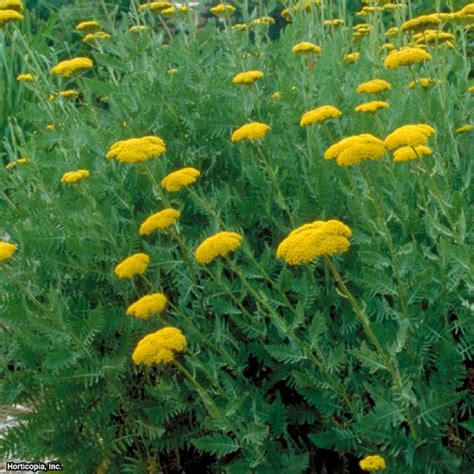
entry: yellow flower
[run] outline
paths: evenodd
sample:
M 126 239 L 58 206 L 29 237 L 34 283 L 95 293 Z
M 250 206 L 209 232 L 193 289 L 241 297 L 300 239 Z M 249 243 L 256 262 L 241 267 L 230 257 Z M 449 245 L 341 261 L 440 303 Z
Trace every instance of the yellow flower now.
M 446 32 L 435 30 L 428 30 L 417 34 L 412 37 L 416 41 L 417 45 L 425 44 L 438 43 L 450 42 L 455 40 L 455 35 Z
M 422 77 L 424 78 L 420 78 L 415 81 L 411 81 L 408 86 L 410 89 L 414 89 L 418 86 L 422 87 L 423 88 L 428 88 L 436 83 L 439 83 L 439 81 L 431 80 L 433 79 L 426 77 Z
M 25 73 L 18 75 L 16 78 L 17 81 L 30 82 L 34 81 L 35 79 L 35 77 L 30 73 Z
M 161 181 L 161 185 L 169 192 L 176 192 L 185 187 L 195 182 L 200 175 L 200 171 L 196 169 L 191 167 L 186 167 L 188 168 L 183 168 L 169 174 Z
M 161 293 L 154 293 L 143 297 L 136 301 L 127 308 L 126 315 L 132 315 L 139 318 L 147 318 L 154 314 L 162 312 L 165 308 L 167 304 L 167 299 L 165 295 Z
M 474 86 L 470 86 L 467 90 L 467 92 L 472 93 L 470 94 L 474 94 Z
M 94 64 L 92 60 L 86 57 L 78 57 L 70 60 L 66 60 L 59 63 L 51 69 L 51 74 L 60 75 L 67 78 L 71 76 L 84 70 L 91 69 Z
M 390 27 L 385 33 L 386 36 L 394 36 L 398 34 L 400 30 L 399 29 L 398 27 Z
M 174 74 L 178 73 L 178 69 L 176 68 L 171 68 L 169 69 L 168 70 L 168 74 Z
M 56 127 L 55 126 L 54 124 L 47 124 L 45 128 L 46 128 L 46 130 L 50 131 L 54 131 Z
M 282 99 L 283 95 L 281 92 L 277 91 L 275 92 L 270 96 L 274 99 L 277 100 Z
M 312 53 L 321 54 L 322 52 L 322 48 L 310 42 L 301 42 L 293 46 L 292 51 L 294 53 Z
M 337 18 L 336 19 L 332 19 L 324 20 L 323 25 L 326 26 L 338 26 L 344 24 L 344 20 Z
M 369 81 L 362 83 L 357 87 L 357 92 L 359 93 L 376 94 L 384 91 L 388 91 L 392 90 L 392 85 L 388 82 L 384 80 L 378 79 L 374 79 Z
M 134 25 L 130 27 L 129 30 L 132 33 L 137 33 L 148 30 L 149 28 L 148 26 L 144 25 Z
M 188 8 L 188 7 L 184 5 L 179 5 L 181 6 L 173 6 L 169 8 L 163 9 L 161 11 L 162 14 L 165 15 L 169 15 L 169 16 L 173 15 L 177 13 L 187 13 L 189 9 Z
M 82 41 L 88 43 L 86 42 L 90 42 L 100 40 L 109 40 L 111 37 L 111 35 L 103 31 L 99 31 L 94 33 L 90 33 L 86 35 L 85 36 Z
M 264 73 L 262 71 L 256 70 L 251 70 L 243 72 L 242 72 L 238 74 L 233 78 L 232 82 L 235 84 L 243 84 L 248 85 L 252 84 L 256 81 L 264 77 Z
M 430 15 L 423 15 L 412 19 L 405 22 L 401 25 L 401 31 L 405 32 L 408 31 L 417 31 L 422 30 L 439 25 L 441 21 L 437 14 L 432 14 Z
M 22 0 L 0 0 L 0 10 L 13 10 L 18 12 L 22 12 L 24 8 Z
M 462 126 L 461 127 L 456 129 L 456 132 L 459 133 L 465 133 L 470 131 L 474 129 L 474 125 L 468 124 L 466 124 Z
M 248 26 L 244 23 L 237 23 L 239 24 L 234 24 L 232 27 L 232 29 L 243 31 L 248 29 Z
M 244 140 L 248 140 L 252 141 L 264 138 L 267 133 L 270 129 L 270 127 L 264 123 L 253 122 L 246 124 L 234 131 L 231 136 L 231 142 L 238 142 Z
M 143 4 L 139 6 L 139 10 L 142 12 L 148 10 L 159 12 L 173 7 L 172 3 L 165 1 L 157 1 L 159 2 L 154 2 Z
M 141 138 L 133 138 L 116 142 L 110 147 L 106 155 L 107 158 L 113 158 L 122 163 L 127 163 L 131 164 L 144 162 L 154 157 L 158 157 L 167 150 L 164 142 L 161 138 L 154 136 L 146 136 Z
M 410 65 L 428 60 L 432 60 L 432 56 L 421 48 L 406 47 L 400 50 L 395 50 L 389 53 L 384 62 L 384 66 L 391 69 L 406 65 Z
M 232 14 L 236 9 L 234 6 L 226 4 L 220 3 L 210 8 L 210 12 L 215 15 L 218 16 L 224 16 L 230 14 Z
M 335 107 L 329 105 L 325 105 L 314 109 L 303 114 L 300 120 L 300 125 L 305 126 L 314 124 L 319 123 L 323 123 L 328 120 L 334 118 L 338 118 L 342 116 L 342 112 Z
M 351 230 L 348 226 L 337 220 L 331 220 L 327 221 L 316 221 L 302 226 L 292 231 L 279 245 L 276 254 L 277 258 L 282 259 L 290 265 L 298 265 L 312 262 L 316 258 L 322 256 L 329 256 L 339 253 L 346 252 L 350 246 L 349 238 L 352 234 Z
M 140 235 L 147 235 L 158 229 L 164 229 L 172 225 L 180 216 L 180 212 L 174 209 L 168 208 L 154 214 L 150 216 L 144 221 L 140 227 L 139 231 Z
M 292 17 L 289 9 L 287 8 L 286 8 L 281 11 L 281 16 L 289 23 L 293 22 L 292 21 Z
M 257 18 L 251 21 L 250 25 L 252 26 L 265 25 L 271 25 L 275 24 L 275 20 L 271 17 L 267 16 L 262 16 L 264 17 Z
M 378 111 L 380 109 L 388 108 L 389 104 L 385 101 L 370 101 L 372 102 L 365 103 L 358 105 L 355 109 L 356 112 L 365 113 L 374 113 Z
M 24 19 L 23 15 L 18 12 L 15 10 L 0 10 L 0 27 L 9 22 L 14 21 L 19 21 Z
M 114 270 L 115 274 L 120 278 L 129 278 L 135 275 L 144 273 L 149 265 L 150 259 L 148 255 L 144 253 L 137 253 L 125 259 L 116 266 Z
M 362 470 L 371 472 L 379 470 L 382 470 L 386 468 L 386 463 L 383 457 L 376 455 L 370 455 L 372 456 L 367 456 L 359 462 L 359 465 Z
M 172 327 L 166 327 L 146 336 L 139 341 L 132 355 L 132 359 L 135 364 L 143 364 L 149 366 L 162 363 L 166 364 L 171 362 L 175 359 L 176 353 L 182 352 L 185 348 L 187 344 L 186 338 L 179 329 Z
M 62 182 L 66 184 L 71 184 L 79 182 L 90 175 L 90 171 L 83 169 L 82 169 L 75 171 L 67 172 L 62 176 L 61 181 Z
M 428 147 L 423 145 L 419 145 L 414 147 L 408 146 L 404 146 L 396 150 L 393 155 L 395 162 L 401 162 L 406 161 L 415 160 L 423 156 L 428 156 L 432 154 L 432 150 Z
M 20 158 L 18 159 L 13 161 L 5 165 L 5 169 L 9 171 L 13 169 L 18 165 L 26 164 L 29 163 L 29 160 L 25 158 Z
M 67 89 L 69 90 L 61 91 L 58 95 L 66 99 L 71 99 L 76 97 L 79 96 L 79 92 L 75 90 L 71 89 Z
M 231 252 L 235 251 L 241 245 L 242 236 L 234 232 L 220 232 L 204 240 L 198 247 L 195 252 L 195 257 L 199 264 L 208 264 L 218 257 L 225 257 Z
M 100 30 L 101 26 L 99 22 L 95 20 L 91 20 L 89 21 L 83 21 L 76 25 L 75 29 L 78 31 L 83 31 L 88 32 Z
M 13 254 L 16 250 L 18 245 L 7 242 L 1 241 L 0 242 L 0 262 L 5 261 L 11 258 Z
M 360 57 L 360 53 L 358 52 L 354 52 L 346 54 L 345 58 L 347 62 L 352 63 L 359 61 Z
M 415 147 L 421 145 L 426 145 L 429 137 L 435 133 L 435 129 L 425 124 L 418 124 L 416 125 L 407 125 L 400 127 L 387 136 L 384 141 L 384 145 L 391 150 L 404 146 Z
M 361 134 L 343 139 L 329 147 L 324 154 L 324 159 L 328 160 L 335 159 L 339 166 L 350 166 L 355 165 L 367 160 L 376 160 L 382 158 L 386 152 L 386 148 L 381 140 L 370 134 Z

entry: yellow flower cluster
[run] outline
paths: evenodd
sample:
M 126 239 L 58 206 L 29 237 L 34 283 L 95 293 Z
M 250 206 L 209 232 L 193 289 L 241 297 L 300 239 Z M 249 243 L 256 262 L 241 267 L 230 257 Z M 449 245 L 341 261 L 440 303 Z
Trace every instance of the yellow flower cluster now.
M 186 167 L 188 168 L 183 168 L 169 174 L 164 178 L 162 179 L 161 184 L 167 192 L 176 192 L 185 187 L 195 182 L 200 175 L 200 171 L 196 169 L 191 167 Z
M 355 165 L 367 160 L 375 160 L 380 159 L 385 155 L 386 151 L 384 144 L 381 140 L 370 134 L 362 134 L 343 139 L 327 149 L 324 155 L 324 159 L 328 160 L 335 159 L 339 166 L 350 166 Z
M 452 42 L 456 39 L 454 34 L 437 30 L 426 30 L 424 31 L 413 35 L 413 40 L 415 40 L 417 45 L 436 43 Z
M 198 247 L 195 252 L 195 257 L 198 262 L 202 264 L 208 264 L 219 256 L 225 257 L 231 252 L 235 251 L 241 245 L 242 236 L 234 232 L 220 232 L 204 240 Z
M 25 73 L 18 75 L 16 78 L 17 81 L 24 82 L 31 82 L 35 80 L 35 77 L 30 73 Z
M 150 216 L 144 221 L 140 227 L 139 231 L 140 235 L 148 235 L 154 231 L 158 229 L 164 229 L 172 225 L 180 216 L 180 212 L 174 209 L 169 208 L 158 212 Z
M 251 21 L 250 25 L 252 26 L 267 25 L 271 25 L 275 24 L 275 20 L 271 17 L 267 16 L 262 16 L 264 17 L 255 18 L 255 19 Z
M 224 16 L 230 14 L 231 14 L 237 9 L 233 6 L 228 4 L 219 3 L 221 4 L 215 5 L 216 6 L 210 8 L 210 12 L 215 15 L 218 16 Z
M 7 242 L 1 241 L 0 242 L 0 262 L 5 261 L 11 258 L 13 254 L 16 250 L 18 245 Z
M 149 265 L 150 259 L 148 255 L 144 253 L 136 253 L 131 256 L 126 258 L 115 267 L 114 271 L 116 275 L 120 278 L 129 278 L 135 275 L 144 273 Z
M 100 40 L 109 40 L 111 37 L 111 35 L 103 31 L 99 31 L 94 33 L 89 33 L 85 35 L 82 41 L 87 43 Z
M 338 26 L 344 24 L 344 20 L 342 19 L 337 18 L 335 19 L 328 19 L 323 21 L 323 25 L 326 26 Z
M 101 27 L 100 23 L 98 21 L 94 20 L 89 20 L 91 21 L 84 21 L 77 24 L 75 28 L 77 31 L 90 32 L 96 31 L 100 29 Z
M 356 105 L 355 111 L 361 113 L 374 113 L 381 109 L 384 109 L 389 107 L 389 106 L 388 102 L 384 101 L 372 101 L 370 102 L 364 103 L 357 106 Z
M 414 89 L 417 87 L 428 88 L 436 83 L 440 82 L 438 81 L 434 81 L 433 79 L 426 77 L 422 77 L 424 78 L 420 78 L 415 81 L 411 81 L 408 86 L 410 89 Z
M 14 169 L 17 165 L 21 165 L 29 163 L 29 160 L 25 158 L 20 158 L 18 159 L 13 161 L 5 165 L 5 169 L 10 171 L 10 170 Z
M 172 6 L 168 8 L 160 10 L 163 15 L 171 16 L 174 15 L 178 13 L 186 13 L 190 10 L 189 9 L 186 5 L 181 5 L 177 6 Z
M 172 3 L 165 1 L 156 1 L 158 2 L 153 2 L 140 5 L 139 8 L 140 11 L 143 12 L 148 10 L 159 13 L 165 10 L 169 9 L 173 7 Z
M 71 184 L 79 182 L 90 175 L 90 171 L 83 169 L 82 169 L 75 171 L 67 172 L 62 176 L 61 181 L 62 182 L 66 184 Z
M 383 457 L 376 455 L 370 455 L 362 459 L 359 463 L 360 468 L 365 471 L 372 472 L 379 470 L 382 470 L 386 468 L 386 463 Z
M 166 327 L 146 336 L 139 341 L 132 355 L 132 359 L 135 364 L 143 364 L 149 366 L 155 364 L 168 363 L 172 362 L 175 358 L 176 353 L 182 352 L 185 348 L 187 344 L 186 338 L 179 329 L 172 327 Z
M 116 142 L 110 147 L 106 155 L 107 158 L 113 158 L 122 163 L 127 163 L 131 164 L 144 162 L 154 157 L 158 157 L 167 150 L 164 142 L 161 138 L 154 136 L 146 136 L 139 138 L 133 138 Z
M 64 98 L 67 99 L 72 99 L 79 96 L 79 92 L 75 90 L 71 89 L 67 89 L 69 90 L 60 91 L 59 96 Z
M 145 25 L 134 25 L 130 27 L 129 30 L 132 33 L 139 33 L 143 31 L 145 31 L 149 29 L 149 27 Z
M 347 62 L 352 63 L 359 61 L 360 57 L 360 53 L 358 52 L 354 52 L 346 54 L 345 58 Z
M 67 78 L 75 74 L 88 69 L 92 68 L 94 64 L 92 60 L 86 57 L 78 57 L 72 59 L 63 61 L 59 63 L 51 69 L 51 74 L 60 75 Z
M 0 10 L 11 10 L 19 12 L 23 12 L 24 6 L 22 0 L 0 0 Z
M 16 21 L 20 21 L 24 19 L 23 15 L 17 11 L 15 10 L 8 9 L 6 10 L 0 10 L 0 28 L 4 25 L 9 22 Z
M 145 319 L 156 313 L 161 313 L 165 308 L 167 304 L 167 299 L 165 295 L 161 293 L 153 293 L 155 294 L 146 295 L 141 298 L 130 305 L 127 309 L 126 314 Z
M 419 145 L 414 147 L 409 146 L 405 146 L 401 147 L 394 151 L 393 156 L 395 162 L 401 162 L 406 161 L 415 160 L 423 156 L 428 156 L 432 154 L 432 150 L 428 147 L 423 145 Z
M 423 30 L 437 26 L 441 23 L 441 20 L 437 14 L 433 14 L 429 15 L 423 15 L 409 20 L 405 22 L 401 25 L 401 31 L 405 32 L 410 31 L 418 31 Z
M 300 227 L 292 231 L 279 245 L 276 254 L 278 258 L 282 259 L 290 265 L 297 265 L 311 262 L 316 258 L 322 256 L 330 256 L 339 253 L 346 252 L 350 246 L 349 238 L 352 234 L 351 230 L 348 226 L 337 220 L 321 221 L 318 220 Z
M 256 81 L 264 77 L 264 73 L 262 71 L 256 70 L 251 70 L 243 72 L 242 72 L 238 74 L 233 78 L 232 82 L 235 84 L 239 84 L 250 85 L 252 84 Z
M 321 47 L 310 42 L 301 42 L 293 46 L 292 51 L 294 53 L 298 53 L 302 54 L 313 53 L 320 54 L 322 53 L 322 49 Z
M 384 66 L 390 69 L 397 68 L 401 66 L 408 66 L 425 61 L 432 60 L 432 56 L 427 52 L 421 48 L 407 47 L 402 49 L 398 50 L 391 51 L 387 56 L 384 62 Z
M 392 90 L 392 85 L 388 82 L 384 80 L 380 79 L 375 79 L 362 83 L 357 87 L 357 93 L 377 94 L 386 91 Z
M 429 137 L 435 133 L 435 129 L 428 125 L 424 124 L 418 124 L 416 125 L 407 125 L 400 127 L 387 136 L 384 141 L 385 147 L 391 150 L 405 146 L 412 147 L 416 147 L 420 145 L 426 145 Z
M 252 141 L 257 140 L 264 138 L 267 133 L 270 129 L 270 127 L 263 123 L 256 122 L 252 122 L 244 125 L 233 132 L 231 136 L 231 142 L 238 142 L 244 140 L 248 140 Z
M 321 124 L 330 119 L 336 118 L 340 118 L 342 116 L 342 112 L 334 106 L 326 105 L 314 109 L 303 114 L 300 120 L 300 126 L 306 126 L 318 123 L 322 123 Z
M 456 129 L 456 132 L 459 133 L 466 133 L 474 129 L 474 125 L 468 124 L 466 124 Z

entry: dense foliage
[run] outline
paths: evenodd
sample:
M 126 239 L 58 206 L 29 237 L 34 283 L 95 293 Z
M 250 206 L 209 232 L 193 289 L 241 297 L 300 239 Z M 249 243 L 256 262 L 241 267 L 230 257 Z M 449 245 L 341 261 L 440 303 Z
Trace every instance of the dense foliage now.
M 41 18 L 25 9 L 25 20 L 0 27 L 0 160 L 0 241 L 17 244 L 16 253 L 0 262 L 0 405 L 23 404 L 31 409 L 0 440 L 1 458 L 58 459 L 68 473 L 212 472 L 247 473 L 358 472 L 358 460 L 375 453 L 386 459 L 386 473 L 452 473 L 472 471 L 472 400 L 474 385 L 472 362 L 472 272 L 469 225 L 472 221 L 471 174 L 472 131 L 468 127 L 472 105 L 471 53 L 472 17 L 437 25 L 455 36 L 449 43 L 435 41 L 426 47 L 432 59 L 408 67 L 384 68 L 388 40 L 397 48 L 413 43 L 412 30 L 387 37 L 385 32 L 418 14 L 440 11 L 443 2 L 410 2 L 410 7 L 356 16 L 349 15 L 349 2 L 326 1 L 322 7 L 296 10 L 276 41 L 268 40 L 269 24 L 255 24 L 242 31 L 229 27 L 239 14 L 245 23 L 280 9 L 277 2 L 234 2 L 240 9 L 222 20 L 202 11 L 197 22 L 193 11 L 170 18 L 139 10 L 136 1 L 125 9 L 102 2 L 76 2 Z M 347 167 L 323 158 L 326 150 L 344 137 L 369 133 L 383 140 L 398 127 L 408 124 L 427 124 L 436 130 L 427 143 L 433 154 L 397 163 L 387 148 L 383 158 Z M 350 248 L 331 257 L 327 253 L 307 264 L 292 266 L 276 256 L 277 248 L 292 230 L 308 222 L 336 219 L 351 228 Z M 134 364 L 131 356 L 142 337 L 168 326 L 180 329 L 186 340 L 172 362 L 148 366 Z M 126 164 L 106 155 L 116 141 L 148 136 L 161 137 L 167 150 L 142 163 Z M 243 237 L 228 255 L 201 264 L 194 251 L 207 238 L 223 230 Z M 126 314 L 128 306 L 146 294 L 166 294 L 167 308 L 145 319 Z M 181 211 L 174 225 L 145 235 L 138 232 L 145 218 L 167 207 Z M 144 275 L 120 279 L 113 268 L 135 252 L 151 257 Z M 194 183 L 169 193 L 160 183 L 167 174 L 187 166 L 201 171 Z M 334 105 L 343 115 L 321 124 L 299 126 L 302 113 L 323 105 Z M 249 121 L 268 124 L 270 129 L 260 141 L 231 141 L 231 133 Z M 94 66 L 68 78 L 49 73 L 61 61 L 77 57 L 92 58 Z M 77 23 L 97 19 L 111 39 L 84 42 Z M 387 80 L 392 87 L 378 95 L 356 93 L 359 84 L 377 78 Z M 357 113 L 353 108 L 372 99 L 386 101 L 389 106 L 374 113 Z M 237 72 L 260 70 L 264 76 L 250 85 L 232 83 Z M 294 54 L 291 48 L 304 40 L 321 47 L 321 54 Z M 77 183 L 68 183 L 64 173 L 89 170 Z M 429 86 L 409 88 L 409 83 L 423 77 L 431 78 Z M 347 26 L 324 26 L 324 19 L 343 18 Z M 354 35 L 353 25 L 368 22 L 368 32 Z M 448 11 L 460 10 L 469 2 L 447 2 Z M 35 81 L 16 81 L 20 73 L 31 73 Z M 131 25 L 146 25 L 148 29 L 132 33 Z M 361 55 L 354 63 L 346 58 L 354 51 Z

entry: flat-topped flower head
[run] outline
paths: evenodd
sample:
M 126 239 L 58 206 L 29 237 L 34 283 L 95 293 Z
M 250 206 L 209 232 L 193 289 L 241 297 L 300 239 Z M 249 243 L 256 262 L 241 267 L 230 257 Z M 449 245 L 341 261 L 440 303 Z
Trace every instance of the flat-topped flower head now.
M 407 21 L 402 24 L 400 29 L 404 32 L 411 31 L 419 31 L 438 26 L 442 22 L 437 14 L 433 14 L 429 15 L 424 15 L 411 19 Z
M 264 16 L 262 17 L 256 18 L 250 22 L 251 27 L 252 26 L 267 25 L 271 25 L 275 24 L 275 19 L 269 16 Z
M 352 166 L 368 160 L 378 160 L 385 156 L 386 152 L 386 149 L 382 141 L 376 137 L 370 134 L 361 134 L 343 139 L 329 147 L 324 154 L 324 159 L 328 160 L 335 159 L 339 166 Z
M 236 84 L 252 85 L 254 82 L 264 77 L 264 73 L 262 71 L 256 70 L 251 70 L 243 72 L 242 72 L 233 77 L 232 83 Z
M 175 358 L 177 353 L 182 352 L 187 345 L 187 341 L 181 330 L 173 327 L 166 327 L 146 336 L 140 340 L 132 354 L 132 359 L 135 364 L 143 364 L 149 366 L 157 364 L 166 364 L 172 362 Z
M 95 41 L 101 41 L 99 40 L 105 41 L 110 39 L 111 35 L 103 31 L 99 31 L 94 33 L 89 33 L 85 35 L 82 41 L 88 43 Z
M 240 234 L 233 232 L 220 232 L 204 240 L 198 247 L 195 252 L 195 257 L 199 264 L 208 264 L 210 263 L 219 256 L 224 257 L 239 248 L 242 238 Z
M 79 92 L 73 89 L 69 89 L 59 92 L 59 96 L 65 99 L 73 99 L 79 96 Z M 56 98 L 55 96 L 53 100 Z
M 362 459 L 359 463 L 360 468 L 364 471 L 371 472 L 382 470 L 386 468 L 386 463 L 383 457 L 376 455 L 370 455 Z
M 9 171 L 14 169 L 15 168 L 19 165 L 24 165 L 30 162 L 29 161 L 29 160 L 25 158 L 19 158 L 19 159 L 12 161 L 5 165 L 5 169 Z
M 173 7 L 173 4 L 167 1 L 157 1 L 155 2 L 151 2 L 143 4 L 139 6 L 139 11 L 143 12 L 149 10 L 153 12 L 159 13 L 165 10 Z
M 243 140 L 247 140 L 251 141 L 258 140 L 264 138 L 270 129 L 270 127 L 264 123 L 253 122 L 246 124 L 234 131 L 231 136 L 231 142 L 238 142 Z
M 98 31 L 101 27 L 100 23 L 98 21 L 94 20 L 90 20 L 88 21 L 84 21 L 77 24 L 75 28 L 77 31 L 90 32 Z
M 134 316 L 138 318 L 147 318 L 154 314 L 161 313 L 166 307 L 167 303 L 167 299 L 165 295 L 161 293 L 155 293 L 148 295 L 144 296 L 130 305 L 127 309 L 126 314 Z
M 59 75 L 67 78 L 73 75 L 92 68 L 94 64 L 92 60 L 86 57 L 79 57 L 63 61 L 59 63 L 51 69 L 51 74 Z
M 390 52 L 387 56 L 384 62 L 384 67 L 391 69 L 397 68 L 401 66 L 408 66 L 425 61 L 432 60 L 432 56 L 427 52 L 421 48 L 407 47 L 400 50 L 395 50 Z
M 388 102 L 384 101 L 372 101 L 370 102 L 364 103 L 357 106 L 356 105 L 355 111 L 361 113 L 374 113 L 381 109 L 384 109 L 389 107 L 389 106 Z
M 344 20 L 339 18 L 334 18 L 336 19 L 328 19 L 323 21 L 323 25 L 326 26 L 339 26 L 344 24 Z
M 0 262 L 6 261 L 7 260 L 11 258 L 14 253 L 17 249 L 17 245 L 15 244 L 9 243 L 11 242 L 0 241 Z
M 136 253 L 131 256 L 126 258 L 115 267 L 114 271 L 116 275 L 120 278 L 130 278 L 134 276 L 139 274 L 143 274 L 146 270 L 150 262 L 150 258 L 147 254 L 143 253 Z
M 15 10 L 10 10 L 6 9 L 8 10 L 0 10 L 0 27 L 1 27 L 10 22 L 19 21 L 23 20 L 24 18 L 22 14 Z
M 142 163 L 154 157 L 158 157 L 166 151 L 165 143 L 161 138 L 154 136 L 147 136 L 140 138 L 133 138 L 116 142 L 110 147 L 106 155 L 107 158 L 112 158 L 122 163 L 127 163 L 131 164 L 138 163 Z
M 188 12 L 189 8 L 185 5 L 181 5 L 177 6 L 173 6 L 165 9 L 160 10 L 162 14 L 168 16 L 172 16 L 178 14 L 183 14 Z
M 221 3 L 210 8 L 210 11 L 213 15 L 218 16 L 224 16 L 232 14 L 236 9 L 233 5 Z
M 36 80 L 35 76 L 32 75 L 34 74 L 28 73 L 22 73 L 24 74 L 19 74 L 16 78 L 17 81 L 22 82 L 31 82 Z
M 334 119 L 342 117 L 342 112 L 334 106 L 324 105 L 307 112 L 303 114 L 300 120 L 300 126 L 306 126 L 316 124 L 321 124 L 330 119 Z
M 0 10 L 11 10 L 19 12 L 23 12 L 24 6 L 22 0 L 0 0 Z
M 360 53 L 358 52 L 354 52 L 346 54 L 345 59 L 348 63 L 354 63 L 360 60 Z
M 362 83 L 357 87 L 357 92 L 360 93 L 373 94 L 377 94 L 386 91 L 392 90 L 392 85 L 387 81 L 380 79 L 375 79 Z
M 137 34 L 141 32 L 149 30 L 149 27 L 146 25 L 134 25 L 129 28 L 129 32 Z
M 421 158 L 419 157 L 428 156 L 432 154 L 432 150 L 428 147 L 423 145 L 419 145 L 414 147 L 408 146 L 404 146 L 394 151 L 393 156 L 395 162 L 401 162 L 415 160 Z
M 456 129 L 456 132 L 459 133 L 466 133 L 474 129 L 474 125 L 470 124 L 466 124 Z
M 412 36 L 414 41 L 415 40 L 417 45 L 430 44 L 436 43 L 436 44 L 448 42 L 454 42 L 456 38 L 454 34 L 442 31 L 436 30 L 427 30 Z
M 293 46 L 292 51 L 294 53 L 301 53 L 305 54 L 310 53 L 321 54 L 323 49 L 319 46 L 310 42 L 301 42 Z
M 90 176 L 90 172 L 85 169 L 81 169 L 76 171 L 67 172 L 62 176 L 61 181 L 62 182 L 66 184 L 72 184 L 77 183 Z
M 414 80 L 416 81 L 411 81 L 408 86 L 411 89 L 415 89 L 416 87 L 420 87 L 424 89 L 426 89 L 440 82 L 432 79 L 428 77 L 423 77 L 421 78 Z
M 426 145 L 429 137 L 430 137 L 435 133 L 435 129 L 428 125 L 422 124 L 410 125 L 412 124 L 400 127 L 387 136 L 384 141 L 384 145 L 391 150 L 404 146 L 415 147 L 421 145 Z
M 349 249 L 350 245 L 349 239 L 352 234 L 351 230 L 348 226 L 337 220 L 320 221 L 318 220 L 302 226 L 292 231 L 279 245 L 276 254 L 278 258 L 283 260 L 290 265 L 308 264 L 318 257 L 323 256 L 330 256 L 339 253 L 345 252 Z
M 164 229 L 172 225 L 180 216 L 180 212 L 172 208 L 168 208 L 158 212 L 148 217 L 141 225 L 139 231 L 140 235 L 146 235 L 150 234 L 156 230 L 160 229 Z
M 190 167 L 186 167 L 173 172 L 169 174 L 164 178 L 162 179 L 161 184 L 167 192 L 176 192 L 189 185 L 195 182 L 200 175 L 200 171 L 194 168 Z

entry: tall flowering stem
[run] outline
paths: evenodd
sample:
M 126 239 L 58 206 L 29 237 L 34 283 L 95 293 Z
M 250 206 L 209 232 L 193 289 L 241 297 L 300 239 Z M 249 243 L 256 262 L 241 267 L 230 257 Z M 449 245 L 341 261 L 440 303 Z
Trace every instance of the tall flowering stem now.
M 352 294 L 343 281 L 341 276 L 334 265 L 330 257 L 324 256 L 325 261 L 336 281 L 343 296 L 348 299 L 356 316 L 359 320 L 365 333 L 374 346 L 376 350 L 390 374 L 397 391 L 402 392 L 402 382 L 397 369 L 390 357 L 385 351 L 371 328 L 370 320 L 365 313 L 360 307 Z M 405 413 L 413 438 L 417 438 L 416 428 L 413 421 L 411 413 L 407 406 Z

